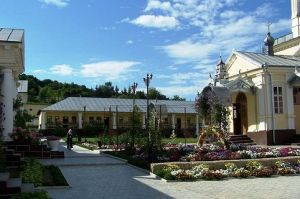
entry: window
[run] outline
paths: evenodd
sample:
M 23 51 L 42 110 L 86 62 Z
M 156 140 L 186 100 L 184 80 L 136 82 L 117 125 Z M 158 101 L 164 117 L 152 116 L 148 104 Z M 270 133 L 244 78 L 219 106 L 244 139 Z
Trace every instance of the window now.
M 71 118 L 72 123 L 75 124 L 76 122 L 76 118 L 77 117 L 73 116 Z
M 293 89 L 293 93 L 294 105 L 300 105 L 300 87 L 294 87 Z
M 124 120 L 124 118 L 120 116 L 119 119 L 119 124 L 123 124 Z
M 59 123 L 60 121 L 60 117 L 59 116 L 55 116 L 55 123 Z
M 92 116 L 90 116 L 89 119 L 89 121 L 94 121 L 94 117 Z
M 97 116 L 99 117 L 96 117 L 97 122 L 101 122 L 101 117 Z
M 52 123 L 52 116 L 47 116 L 47 123 L 50 124 Z
M 282 114 L 283 112 L 283 102 L 282 87 L 275 87 L 273 88 L 274 96 L 274 110 L 275 114 Z

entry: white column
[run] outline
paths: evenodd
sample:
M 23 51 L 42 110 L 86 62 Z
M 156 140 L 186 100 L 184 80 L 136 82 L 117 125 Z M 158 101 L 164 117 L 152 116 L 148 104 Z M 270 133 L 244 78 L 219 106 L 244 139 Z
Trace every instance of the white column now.
M 46 129 L 46 122 L 45 124 L 46 118 L 45 120 L 46 116 L 46 113 L 45 112 L 41 112 L 40 115 L 40 120 L 39 129 Z
M 117 129 L 116 118 L 116 113 L 113 113 L 113 124 L 112 128 L 115 129 Z
M 265 117 L 267 113 L 266 112 L 265 94 L 265 90 L 264 85 L 258 85 L 258 117 L 259 122 L 258 125 L 258 131 L 262 131 L 267 130 L 266 122 L 266 118 Z
M 293 86 L 291 86 L 288 84 L 286 84 L 286 103 L 287 115 L 288 129 L 295 129 L 295 115 L 294 110 L 293 93 Z M 290 79 L 289 78 L 289 75 L 286 75 L 286 80 Z
M 82 129 L 82 112 L 78 112 L 78 128 L 81 129 Z
M 292 21 L 292 30 L 293 38 L 295 38 L 299 36 L 299 25 L 300 27 L 299 20 L 299 9 L 298 4 L 299 6 L 299 0 L 291 0 L 291 9 L 292 13 L 291 17 Z
M 9 133 L 12 133 L 13 129 L 14 116 L 13 105 L 13 99 L 15 96 L 15 92 L 16 84 L 13 78 L 12 69 L 2 69 L 1 72 L 3 74 L 3 78 L 1 86 L 1 93 L 2 95 L 0 99 L 1 99 L 1 103 L 3 103 L 3 119 L 2 123 L 3 127 L 3 140 L 5 141 L 9 141 L 12 139 L 9 137 Z
M 146 113 L 142 113 L 142 129 L 146 129 Z
M 198 113 L 196 113 L 196 135 L 199 135 L 199 120 Z
M 172 114 L 172 129 L 175 129 L 175 114 Z

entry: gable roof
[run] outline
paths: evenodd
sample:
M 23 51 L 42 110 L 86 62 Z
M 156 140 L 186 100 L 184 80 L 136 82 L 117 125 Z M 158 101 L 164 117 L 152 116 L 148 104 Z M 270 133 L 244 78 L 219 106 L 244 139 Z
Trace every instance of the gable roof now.
M 274 55 L 272 56 L 260 53 L 248 52 L 237 51 L 233 53 L 244 58 L 249 61 L 257 65 L 262 66 L 263 64 L 267 64 L 268 67 L 300 67 L 300 57 L 291 56 L 281 55 Z
M 92 112 L 102 112 L 110 110 L 114 112 L 132 112 L 133 99 L 108 98 L 101 98 L 79 97 L 69 97 L 41 110 L 45 112 L 50 111 L 63 111 L 68 112 L 72 111 L 77 112 L 84 111 L 85 106 L 85 111 Z M 160 105 L 164 108 L 166 107 L 168 113 L 196 113 L 195 105 L 195 101 L 185 101 L 163 100 L 149 100 L 149 104 L 153 103 L 157 109 Z M 147 99 L 135 99 L 135 104 L 139 107 L 141 112 L 147 112 Z

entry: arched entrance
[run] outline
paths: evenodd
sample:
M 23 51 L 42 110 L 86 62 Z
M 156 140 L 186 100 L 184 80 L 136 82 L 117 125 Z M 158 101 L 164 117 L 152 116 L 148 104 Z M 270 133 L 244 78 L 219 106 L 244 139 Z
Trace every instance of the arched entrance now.
M 233 104 L 233 117 L 234 129 L 234 133 L 235 135 L 246 134 L 248 129 L 248 123 L 247 104 L 247 98 L 245 94 L 241 92 L 237 95 L 236 99 L 236 103 Z

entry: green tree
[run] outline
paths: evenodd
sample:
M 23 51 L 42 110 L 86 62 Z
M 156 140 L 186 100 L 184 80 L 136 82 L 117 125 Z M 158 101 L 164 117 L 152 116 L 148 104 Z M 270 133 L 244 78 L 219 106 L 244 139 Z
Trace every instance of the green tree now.
M 169 99 L 168 98 L 155 88 L 149 88 L 148 94 L 149 98 L 150 99 L 165 100 Z
M 186 101 L 186 99 L 184 98 L 182 98 L 178 95 L 174 95 L 172 99 L 170 100 L 182 101 Z

